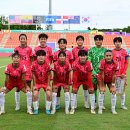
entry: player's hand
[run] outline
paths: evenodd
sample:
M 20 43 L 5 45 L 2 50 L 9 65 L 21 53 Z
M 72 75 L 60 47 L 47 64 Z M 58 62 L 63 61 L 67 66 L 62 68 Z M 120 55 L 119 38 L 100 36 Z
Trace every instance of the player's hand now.
M 112 83 L 112 87 L 115 87 L 115 83 Z
M 125 74 L 121 74 L 121 76 L 120 76 L 122 79 L 126 77 L 126 75 Z
M 72 80 L 69 84 L 69 85 L 73 85 L 73 81 Z
M 5 92 L 6 88 L 7 87 L 2 87 L 1 89 L 0 87 L 0 92 Z
M 94 74 L 93 77 L 97 78 L 98 74 Z

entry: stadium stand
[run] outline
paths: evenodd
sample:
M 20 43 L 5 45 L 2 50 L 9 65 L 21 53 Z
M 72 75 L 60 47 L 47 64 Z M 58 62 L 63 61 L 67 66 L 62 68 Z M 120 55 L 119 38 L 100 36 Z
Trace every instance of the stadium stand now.
M 66 32 L 62 31 L 64 32 L 44 32 L 47 33 L 49 37 L 48 42 L 54 43 L 58 43 L 57 42 L 59 38 L 66 38 L 68 42 L 67 47 L 68 48 L 73 48 L 73 47 L 77 46 L 76 41 L 76 39 L 75 41 L 77 35 L 83 35 L 85 38 L 84 45 L 88 48 L 92 47 L 94 46 L 94 42 L 93 38 L 95 34 L 86 32 Z M 19 34 L 24 32 L 13 32 L 9 31 L 11 32 L 0 33 L 0 47 L 7 48 L 14 48 L 19 45 Z M 115 32 L 117 33 L 105 32 L 107 33 L 102 33 L 103 37 L 104 35 L 103 45 L 104 47 L 109 48 L 114 48 L 113 42 L 113 38 L 117 36 L 121 36 L 123 39 L 123 47 L 126 48 L 130 48 L 130 35 L 122 35 L 122 37 L 119 33 Z M 28 45 L 32 46 L 33 48 L 39 44 L 38 39 L 38 34 L 39 36 L 40 32 L 35 32 L 31 31 L 33 32 L 26 32 L 28 39 Z

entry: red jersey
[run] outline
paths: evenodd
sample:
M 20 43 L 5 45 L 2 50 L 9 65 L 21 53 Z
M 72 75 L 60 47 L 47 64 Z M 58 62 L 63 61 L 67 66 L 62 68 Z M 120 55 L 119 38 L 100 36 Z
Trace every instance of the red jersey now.
M 66 50 L 65 49 L 66 56 L 66 60 L 70 63 L 71 63 L 73 59 L 72 54 L 70 51 Z M 53 62 L 54 60 L 54 62 L 58 60 L 58 55 L 61 50 L 56 50 L 58 51 L 54 52 Z
M 79 63 L 79 60 L 77 60 L 72 64 L 72 68 L 74 72 L 73 74 L 74 76 L 73 77 L 73 81 L 74 83 L 79 82 L 86 82 L 87 81 L 87 77 L 89 77 L 89 75 L 92 70 L 92 66 L 90 61 L 86 61 L 86 63 L 82 65 Z
M 29 66 L 30 68 L 31 62 L 30 58 L 32 55 L 32 51 L 31 47 L 27 46 L 26 48 L 22 48 L 19 46 L 14 49 L 14 52 L 17 51 L 18 51 L 21 57 L 20 58 L 20 63 L 26 66 L 27 68 Z
M 9 75 L 9 83 L 14 84 L 14 86 L 17 86 L 17 84 L 23 83 L 22 78 L 22 74 L 26 73 L 26 67 L 23 65 L 21 64 L 17 67 L 19 68 L 14 68 L 12 64 L 10 64 L 6 67 L 5 72 L 5 74 Z
M 76 47 L 72 49 L 73 60 L 76 61 L 74 60 L 78 59 L 78 54 L 79 50 L 86 50 L 88 53 L 88 48 L 85 47 L 81 48 Z
M 37 63 L 39 62 L 37 60 L 33 62 L 32 65 L 32 69 L 31 69 L 33 73 L 34 71 L 34 73 L 36 80 L 36 84 L 48 84 L 48 72 L 51 70 L 49 65 L 45 60 L 44 64 L 41 65 Z
M 57 62 L 54 62 L 54 68 L 52 69 L 54 72 L 54 82 L 58 83 L 69 84 L 69 72 L 72 70 L 70 65 L 69 62 L 65 62 L 65 63 L 62 67 L 59 63 L 59 61 L 55 61 Z
M 108 63 L 104 60 L 101 60 L 100 62 L 99 69 L 104 72 L 104 82 L 107 83 L 111 83 L 112 82 L 112 78 L 114 75 L 119 69 L 117 63 L 113 62 L 112 63 Z M 99 74 L 100 76 L 100 73 Z
M 122 74 L 126 74 L 127 69 L 126 65 L 127 67 L 126 62 L 128 62 L 128 58 L 129 56 L 126 50 L 122 48 L 123 49 L 118 50 L 114 49 L 112 50 L 113 56 L 114 61 L 116 61 L 118 65 L 119 69 L 118 73 L 117 71 L 117 76 L 120 76 Z
M 49 63 L 53 62 L 52 61 L 53 56 L 52 49 L 49 47 L 48 46 L 44 47 L 39 46 L 35 48 L 34 51 L 34 56 L 36 56 L 36 52 L 39 50 L 44 50 L 46 53 L 46 61 Z

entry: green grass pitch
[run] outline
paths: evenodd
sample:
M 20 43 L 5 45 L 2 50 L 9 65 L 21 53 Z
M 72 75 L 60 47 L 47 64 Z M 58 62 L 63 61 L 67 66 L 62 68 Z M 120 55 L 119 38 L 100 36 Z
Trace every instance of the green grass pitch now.
M 6 114 L 0 116 L 0 130 L 104 130 L 102 129 L 109 130 L 129 130 L 130 128 L 130 77 L 130 66 L 127 74 L 128 76 L 128 85 L 126 89 L 126 104 L 128 108 L 127 112 L 121 109 L 120 108 L 120 98 L 121 97 L 117 96 L 117 104 L 116 109 L 118 113 L 117 115 L 112 115 L 110 111 L 110 94 L 108 90 L 108 88 L 105 97 L 105 104 L 106 110 L 104 110 L 102 115 L 98 115 L 98 114 L 94 115 L 90 114 L 90 109 L 85 109 L 84 106 L 83 92 L 81 87 L 78 94 L 78 107 L 74 115 L 65 115 L 64 110 L 64 98 L 63 91 L 62 89 L 61 100 L 61 108 L 55 115 L 51 115 L 49 116 L 45 114 L 45 103 L 43 93 L 43 91 L 41 90 L 39 115 L 28 115 L 26 112 L 26 97 L 21 91 L 21 107 L 20 111 L 15 112 L 15 106 L 14 95 L 15 89 L 6 95 L 6 101 L 5 106 Z M 4 82 L 5 75 L 4 74 L 4 69 L 6 68 L 0 68 L 0 86 L 3 86 Z M 0 58 L 0 66 L 3 66 L 11 62 L 11 58 Z M 97 113 L 97 108 L 96 111 Z

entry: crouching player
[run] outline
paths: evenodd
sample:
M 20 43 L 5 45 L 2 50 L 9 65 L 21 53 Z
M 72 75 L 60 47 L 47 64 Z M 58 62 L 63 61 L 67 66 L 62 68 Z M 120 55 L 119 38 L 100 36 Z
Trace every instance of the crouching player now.
M 69 89 L 72 79 L 71 81 L 72 77 L 71 79 L 72 75 L 71 66 L 67 60 L 66 59 L 66 53 L 62 51 L 60 52 L 59 52 L 58 56 L 58 60 L 54 63 L 54 67 L 53 69 L 54 73 L 53 86 L 52 101 L 52 112 L 50 113 L 55 114 L 56 110 L 56 100 L 58 89 L 59 87 L 63 87 L 64 88 L 65 104 L 65 113 L 68 114 L 69 114 L 69 110 L 70 98 Z
M 99 107 L 98 114 L 102 114 L 103 105 L 105 104 L 103 104 L 104 98 L 104 94 L 106 89 L 106 85 L 107 85 L 111 94 L 111 110 L 113 114 L 117 114 L 116 110 L 115 112 L 116 100 L 116 89 L 115 85 L 116 75 L 117 70 L 118 72 L 118 67 L 117 63 L 114 62 L 112 56 L 113 58 L 112 53 L 112 51 L 111 50 L 107 50 L 105 53 L 105 57 L 103 61 L 102 59 L 100 62 L 99 69 L 100 71 L 98 75 L 97 76 L 98 81 L 99 85 L 99 89 L 100 93 L 99 91 L 98 103 Z
M 29 87 L 29 86 L 26 85 L 25 77 L 26 73 L 26 69 L 24 65 L 20 64 L 20 55 L 17 51 L 12 54 L 12 63 L 7 66 L 5 72 L 6 76 L 5 83 L 5 87 L 0 90 L 0 109 L 1 107 L 0 114 L 6 113 L 5 112 L 4 106 L 5 102 L 5 94 L 9 92 L 10 92 L 15 86 L 17 90 L 22 91 L 26 94 L 27 98 L 27 113 L 32 114 L 33 114 L 31 106 L 32 106 L 32 93 Z
M 39 50 L 36 52 L 37 60 L 33 62 L 32 67 L 33 83 L 33 100 L 34 114 L 38 114 L 38 97 L 40 89 L 43 88 L 45 92 L 46 96 L 46 114 L 51 114 L 50 110 L 51 104 L 51 95 L 50 80 L 50 75 L 51 71 L 49 70 L 51 70 L 49 65 L 45 59 L 46 53 L 44 50 Z
M 80 50 L 78 53 L 78 55 L 79 59 L 78 59 L 72 64 L 73 74 L 73 84 L 71 96 L 71 109 L 70 114 L 74 114 L 75 110 L 75 106 L 76 98 L 77 93 L 80 86 L 80 85 L 84 85 L 84 88 L 85 86 L 88 90 L 90 95 L 91 111 L 92 114 L 96 114 L 95 110 L 94 109 L 95 101 L 94 90 L 92 82 L 92 68 L 91 63 L 87 60 L 87 56 L 88 54 L 86 50 Z

